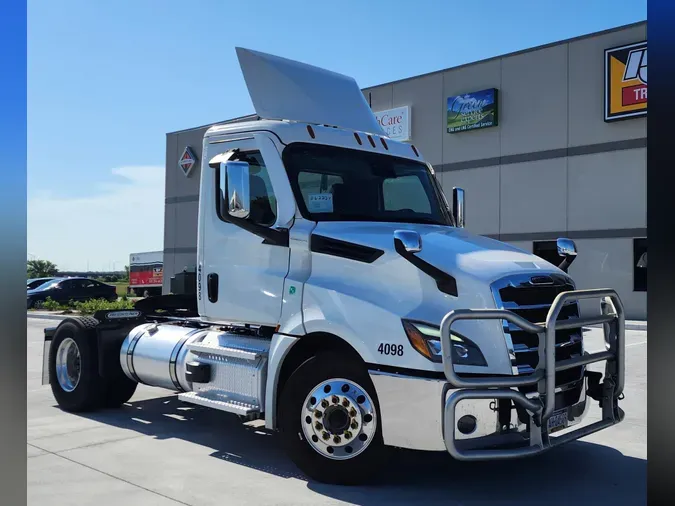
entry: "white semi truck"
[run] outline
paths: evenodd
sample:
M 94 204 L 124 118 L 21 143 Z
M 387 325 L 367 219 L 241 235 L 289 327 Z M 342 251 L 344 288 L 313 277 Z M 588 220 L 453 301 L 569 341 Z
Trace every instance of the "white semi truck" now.
M 251 50 L 237 49 L 239 61 L 259 120 L 211 127 L 204 135 L 198 220 L 197 294 L 150 297 L 138 302 L 133 311 L 100 311 L 92 317 L 70 318 L 45 331 L 44 376 L 61 408 L 73 412 L 120 406 L 131 398 L 138 383 L 174 390 L 182 401 L 239 415 L 244 420 L 262 419 L 268 429 L 276 430 L 291 459 L 310 478 L 327 483 L 352 484 L 364 482 L 386 463 L 381 459 L 386 446 L 448 452 L 458 460 L 512 459 L 536 454 L 619 423 L 625 415 L 618 405 L 624 385 L 624 313 L 618 295 L 611 289 L 577 290 L 566 269 L 578 253 L 572 240 L 558 239 L 559 266 L 504 243 L 471 234 L 464 229 L 464 191 L 455 187 L 449 205 L 431 166 L 415 146 L 386 138 L 353 78 Z M 603 325 L 607 350 L 592 354 L 584 350 L 582 326 Z M 593 399 L 603 408 L 600 421 L 579 426 Z M 578 300 L 596 299 L 598 314 L 580 315 Z M 587 365 L 603 361 L 604 373 L 589 371 Z

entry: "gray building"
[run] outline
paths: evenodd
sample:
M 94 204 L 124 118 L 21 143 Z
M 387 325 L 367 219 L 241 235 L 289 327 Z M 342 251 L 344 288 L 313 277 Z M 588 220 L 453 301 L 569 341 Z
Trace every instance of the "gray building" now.
M 472 232 L 496 238 L 548 258 L 556 237 L 570 237 L 576 242 L 579 255 L 570 270 L 579 288 L 606 287 L 616 288 L 624 303 L 628 318 L 646 319 L 646 267 L 638 267 L 646 263 L 646 146 L 647 140 L 646 21 L 573 39 L 364 89 L 372 108 L 391 135 L 413 143 L 433 166 L 448 195 L 454 185 L 465 188 L 467 227 Z M 209 125 L 167 134 L 164 256 L 165 292 L 169 290 L 169 276 L 196 264 L 199 163 L 194 165 L 187 177 L 178 162 L 188 146 L 200 161 L 202 138 Z M 229 121 L 256 119 L 250 116 Z

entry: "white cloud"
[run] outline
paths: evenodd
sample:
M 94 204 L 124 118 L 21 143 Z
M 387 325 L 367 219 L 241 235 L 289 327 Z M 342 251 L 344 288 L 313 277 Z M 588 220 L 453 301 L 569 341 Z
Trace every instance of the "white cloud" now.
M 27 248 L 30 255 L 53 261 L 61 270 L 97 270 L 122 269 L 129 261 L 129 254 L 133 252 L 162 250 L 164 226 L 164 166 L 130 166 L 112 169 L 111 173 L 118 182 L 102 184 L 93 191 L 82 188 L 81 197 L 63 198 L 48 192 L 40 192 L 28 201 Z

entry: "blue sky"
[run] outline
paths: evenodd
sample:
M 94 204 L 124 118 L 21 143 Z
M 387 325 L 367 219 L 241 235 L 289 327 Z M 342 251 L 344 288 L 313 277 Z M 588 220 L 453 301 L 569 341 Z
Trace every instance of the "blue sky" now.
M 163 249 L 163 176 L 165 160 L 165 133 L 211 123 L 254 112 L 233 51 L 236 45 L 269 52 L 351 75 L 363 87 L 412 76 L 646 19 L 646 0 L 529 0 L 415 1 L 381 0 L 335 2 L 191 0 L 117 0 L 111 2 L 84 0 L 28 0 L 28 253 L 51 260 L 64 269 L 124 267 L 130 252 Z

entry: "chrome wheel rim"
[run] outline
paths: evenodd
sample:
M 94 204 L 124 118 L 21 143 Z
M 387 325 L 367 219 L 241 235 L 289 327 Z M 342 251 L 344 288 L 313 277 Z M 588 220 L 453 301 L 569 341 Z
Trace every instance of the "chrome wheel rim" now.
M 377 415 L 374 403 L 364 388 L 353 381 L 340 378 L 327 380 L 317 385 L 306 398 L 301 411 L 301 425 L 305 438 L 313 449 L 326 458 L 337 460 L 347 460 L 355 457 L 364 451 L 370 444 L 377 430 Z
M 55 365 L 57 379 L 60 386 L 65 392 L 73 392 L 79 383 L 81 375 L 81 356 L 78 346 L 72 338 L 66 338 L 60 344 L 57 350 Z

